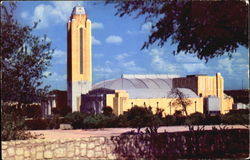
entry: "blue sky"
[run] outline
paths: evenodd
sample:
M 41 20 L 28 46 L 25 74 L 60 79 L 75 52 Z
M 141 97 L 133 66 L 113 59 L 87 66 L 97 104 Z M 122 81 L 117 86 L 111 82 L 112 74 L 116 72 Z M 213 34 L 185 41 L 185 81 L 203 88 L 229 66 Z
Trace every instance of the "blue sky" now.
M 248 51 L 245 47 L 240 47 L 230 60 L 226 54 L 220 57 L 211 59 L 207 64 L 204 60 L 199 60 L 191 55 L 186 55 L 182 53 L 176 56 L 171 55 L 176 46 L 172 45 L 168 42 L 161 48 L 155 45 L 145 50 L 140 50 L 144 42 L 147 38 L 150 32 L 151 23 L 145 23 L 143 19 L 136 19 L 126 16 L 121 18 L 114 15 L 116 11 L 113 5 L 105 5 L 101 2 L 86 2 L 56 1 L 52 2 L 44 1 L 19 1 L 17 4 L 16 17 L 21 24 L 32 25 L 34 21 L 42 20 L 33 33 L 42 37 L 46 33 L 48 40 L 52 41 L 52 47 L 55 51 L 52 61 L 52 65 L 45 74 L 52 73 L 51 76 L 44 80 L 44 83 L 52 86 L 52 89 L 66 90 L 67 86 L 66 79 L 67 70 L 66 69 L 66 53 L 67 49 L 66 34 L 66 25 L 72 10 L 75 5 L 80 4 L 85 7 L 88 17 L 92 22 L 92 52 L 93 84 L 103 80 L 118 78 L 123 74 L 176 74 L 181 76 L 185 76 L 191 74 L 203 74 L 214 75 L 219 71 L 224 78 L 225 89 L 241 89 L 243 79 L 243 87 L 248 89 L 249 69 L 249 62 Z

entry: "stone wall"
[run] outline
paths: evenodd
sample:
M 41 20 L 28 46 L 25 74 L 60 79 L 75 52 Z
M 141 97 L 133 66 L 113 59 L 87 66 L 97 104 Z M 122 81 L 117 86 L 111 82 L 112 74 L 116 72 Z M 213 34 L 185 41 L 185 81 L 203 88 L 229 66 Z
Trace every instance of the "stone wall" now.
M 23 159 L 27 160 L 42 159 L 96 159 L 116 159 L 116 155 L 112 153 L 112 149 L 114 149 L 110 137 L 88 137 L 90 138 L 72 139 L 50 140 L 37 139 L 35 140 L 29 140 L 2 142 L 2 159 L 6 160 L 10 159 L 12 160 L 14 159 L 19 160 Z
M 235 159 L 248 157 L 249 153 L 249 129 L 224 129 L 222 130 L 200 131 L 151 134 L 139 134 L 131 135 L 123 134 L 119 136 L 111 137 L 93 137 L 77 139 L 46 140 L 39 139 L 33 140 L 2 142 L 2 159 L 6 160 L 11 159 L 23 159 L 27 160 L 40 159 L 80 159 L 84 160 L 88 159 L 105 159 L 109 160 L 114 159 L 167 159 L 204 158 L 233 158 Z

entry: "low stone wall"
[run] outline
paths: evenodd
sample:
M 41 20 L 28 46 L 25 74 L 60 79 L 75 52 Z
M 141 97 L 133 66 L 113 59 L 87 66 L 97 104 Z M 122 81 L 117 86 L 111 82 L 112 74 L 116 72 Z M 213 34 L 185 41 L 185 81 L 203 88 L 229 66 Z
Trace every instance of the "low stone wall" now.
M 23 159 L 27 160 L 42 159 L 80 159 L 84 160 L 89 159 L 105 159 L 109 160 L 114 159 L 169 159 L 202 158 L 233 158 L 235 159 L 248 157 L 249 153 L 249 130 L 245 129 L 233 129 L 229 130 L 217 130 L 209 131 L 187 132 L 164 133 L 149 135 L 151 134 L 142 134 L 130 135 L 124 134 L 114 137 L 93 137 L 77 139 L 46 140 L 39 139 L 33 140 L 2 142 L 2 157 L 4 160 Z
M 9 141 L 10 142 L 2 142 L 2 157 L 4 160 L 8 160 L 8 159 L 12 160 L 14 159 L 19 160 L 26 159 L 24 160 L 45 159 L 84 159 L 82 160 L 89 159 L 116 159 L 116 155 L 111 151 L 114 150 L 114 146 L 111 141 L 109 137 L 88 137 L 90 138 L 72 139 L 50 140 L 37 139 L 35 140 Z

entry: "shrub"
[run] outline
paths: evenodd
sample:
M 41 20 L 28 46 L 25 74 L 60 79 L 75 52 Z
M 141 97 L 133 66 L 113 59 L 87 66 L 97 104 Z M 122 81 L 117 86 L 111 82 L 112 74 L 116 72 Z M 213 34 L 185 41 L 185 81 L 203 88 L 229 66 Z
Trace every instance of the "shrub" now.
M 116 127 L 129 127 L 129 123 L 126 116 L 123 114 L 121 115 L 119 115 L 119 117 L 117 119 Z
M 221 119 L 221 115 L 220 114 L 218 115 L 212 115 L 208 114 L 206 115 L 205 116 L 205 124 L 208 125 L 217 125 L 222 123 Z
M 109 106 L 105 106 L 107 107 L 103 107 L 103 113 L 105 116 L 109 116 L 113 114 L 113 109 Z
M 151 132 L 157 132 L 158 127 L 160 126 L 161 122 L 160 118 L 156 115 L 153 114 L 152 109 L 151 107 L 147 108 L 148 107 L 144 107 L 134 106 L 126 112 L 124 114 L 128 122 L 129 126 L 134 127 L 132 128 L 137 128 L 137 132 L 139 133 L 141 128 L 145 127 L 149 127 L 147 130 Z
M 104 120 L 105 122 L 105 117 L 101 114 L 97 114 L 99 115 L 90 115 L 86 117 L 83 121 L 83 128 L 102 128 L 103 126 Z
M 204 124 L 205 116 L 205 115 L 199 112 L 196 112 L 191 114 L 186 118 L 185 123 L 185 124 L 190 125 L 200 125 Z
M 83 128 L 83 121 L 84 119 L 87 115 L 83 113 L 79 112 L 72 112 L 74 113 L 70 113 L 65 116 L 65 122 L 69 122 L 67 123 L 71 124 L 74 129 L 78 129 Z
M 51 115 L 53 116 L 48 119 L 47 120 L 47 129 L 58 129 L 60 125 L 60 119 L 59 115 Z
M 175 118 L 175 117 L 171 115 L 167 115 L 164 119 L 164 125 L 168 126 L 172 126 L 176 125 Z
M 174 125 L 184 125 L 185 123 L 185 119 L 187 118 L 183 115 L 181 111 L 176 110 L 174 114 L 173 113 L 174 121 Z
M 36 138 L 33 136 L 32 136 L 30 132 L 25 131 L 26 129 L 24 123 L 24 118 L 20 117 L 13 113 L 8 113 L 2 112 L 1 115 L 1 139 L 2 141 L 17 140 L 23 140 L 32 138 Z
M 247 109 L 242 109 L 240 110 L 232 111 L 222 116 L 222 122 L 225 124 L 238 124 L 242 125 L 246 127 L 248 127 L 249 123 L 249 110 Z

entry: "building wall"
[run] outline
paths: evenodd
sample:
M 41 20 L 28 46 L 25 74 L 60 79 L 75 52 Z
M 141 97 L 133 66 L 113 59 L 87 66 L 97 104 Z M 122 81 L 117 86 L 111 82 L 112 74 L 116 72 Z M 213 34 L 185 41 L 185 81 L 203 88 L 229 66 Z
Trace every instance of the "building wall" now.
M 178 78 L 174 78 L 173 81 L 173 87 L 176 88 L 188 88 L 192 90 L 199 96 L 205 98 L 209 96 L 216 96 L 220 98 L 220 103 L 221 113 L 227 113 L 231 108 L 232 110 L 233 100 L 233 99 L 229 97 L 228 96 L 225 100 L 224 93 L 224 80 L 220 73 L 216 73 L 216 76 L 197 75 L 184 77 Z
M 164 109 L 163 115 L 172 115 L 174 114 L 176 110 L 182 110 L 182 107 L 178 106 L 174 106 L 173 103 L 176 100 L 172 98 L 158 98 L 138 99 L 130 99 L 128 94 L 126 91 L 122 90 L 116 90 L 116 94 L 110 94 L 106 95 L 107 102 L 107 106 L 109 106 L 113 108 L 113 110 L 114 114 L 118 115 L 123 114 L 123 112 L 128 110 L 132 108 L 132 107 L 136 105 L 138 106 L 147 107 L 151 106 L 152 107 L 152 111 L 155 113 L 157 107 L 163 109 Z M 190 98 L 188 99 L 192 101 L 191 105 L 187 107 L 187 110 L 188 114 L 194 113 L 195 111 L 203 113 L 203 98 L 198 97 L 200 98 Z
M 204 100 L 209 96 L 217 96 L 220 100 L 220 105 L 219 107 L 222 114 L 226 113 L 232 109 L 233 101 L 232 97 L 224 97 L 224 83 L 223 78 L 218 72 L 215 76 L 206 76 L 204 75 L 187 77 L 175 78 L 173 80 L 173 88 L 188 88 L 194 91 L 197 95 L 201 95 L 197 98 L 188 98 L 192 102 L 190 106 L 187 107 L 188 114 L 194 113 L 195 111 L 199 112 L 204 113 Z M 115 114 L 118 115 L 123 114 L 123 112 L 129 110 L 133 106 L 137 105 L 138 106 L 143 106 L 147 107 L 151 106 L 153 111 L 155 112 L 157 107 L 164 109 L 164 115 L 171 115 L 175 113 L 175 110 L 182 110 L 182 108 L 177 106 L 173 106 L 174 98 L 159 98 L 137 99 L 130 99 L 128 93 L 124 90 L 116 90 L 114 94 L 108 94 L 106 97 L 106 105 L 112 107 Z
M 80 111 L 81 99 L 81 94 L 85 94 L 91 89 L 92 85 L 92 64 L 91 41 L 91 22 L 87 17 L 85 14 L 75 14 L 73 15 L 72 15 L 70 20 L 68 23 L 68 56 L 67 60 L 68 68 L 68 74 L 67 72 L 68 78 L 67 77 L 68 83 L 68 105 L 72 107 L 72 112 L 76 111 Z M 81 27 L 83 31 L 82 34 L 82 49 L 83 55 L 81 58 L 80 53 L 80 39 L 81 39 L 80 35 L 80 31 Z M 80 67 L 81 62 L 82 60 L 82 67 L 83 71 L 81 74 L 80 70 L 81 66 Z
M 232 97 L 225 97 L 222 102 L 221 113 L 221 114 L 225 114 L 229 112 L 229 111 L 233 109 L 233 107 L 234 101 Z

